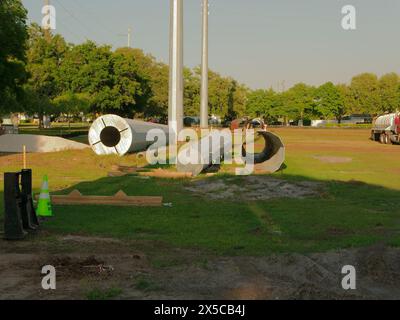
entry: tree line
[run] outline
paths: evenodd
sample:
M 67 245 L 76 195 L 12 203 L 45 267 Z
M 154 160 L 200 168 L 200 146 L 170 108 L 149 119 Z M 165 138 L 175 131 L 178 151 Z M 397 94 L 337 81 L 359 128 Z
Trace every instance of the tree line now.
M 350 85 L 342 84 L 335 84 L 328 82 L 318 87 L 308 85 L 301 83 L 295 85 L 285 92 L 277 92 L 272 89 L 264 90 L 256 90 L 249 93 L 246 105 L 246 109 L 250 116 L 265 118 L 267 122 L 276 121 L 279 119 L 303 120 L 320 119 L 336 119 L 340 122 L 345 115 L 356 114 L 361 114 L 375 116 L 387 112 L 393 112 L 400 109 L 400 78 L 398 74 L 394 73 L 386 74 L 379 78 L 374 73 L 363 73 L 352 78 Z
M 121 48 L 114 50 L 108 45 L 99 45 L 91 41 L 76 45 L 69 43 L 60 35 L 48 33 L 35 23 L 27 27 L 27 13 L 20 0 L 3 0 L 0 5 L 0 113 L 19 112 L 38 115 L 40 120 L 45 115 L 56 115 L 99 114 L 112 113 L 127 117 L 167 119 L 168 111 L 169 66 L 139 49 Z M 344 115 L 352 113 L 367 113 L 373 115 L 398 109 L 400 102 L 400 80 L 398 75 L 394 73 L 385 75 L 380 78 L 373 74 L 367 73 L 354 77 L 349 85 L 343 84 L 336 85 L 330 82 L 316 88 L 303 83 L 297 84 L 285 92 L 277 92 L 272 89 L 251 90 L 231 77 L 225 77 L 210 69 L 209 76 L 209 112 L 224 119 L 229 120 L 244 116 L 262 117 L 268 122 L 283 120 L 328 119 L 336 118 L 340 121 Z M 184 68 L 185 89 L 184 94 L 185 116 L 198 116 L 200 103 L 200 68 Z

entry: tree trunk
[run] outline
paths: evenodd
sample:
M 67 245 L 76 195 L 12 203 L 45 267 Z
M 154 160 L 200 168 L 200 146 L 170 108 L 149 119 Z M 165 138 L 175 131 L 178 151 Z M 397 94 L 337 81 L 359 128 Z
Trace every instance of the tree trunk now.
M 41 112 L 40 111 L 38 115 L 39 121 L 39 130 L 42 130 L 44 128 L 43 124 L 43 120 L 44 114 Z

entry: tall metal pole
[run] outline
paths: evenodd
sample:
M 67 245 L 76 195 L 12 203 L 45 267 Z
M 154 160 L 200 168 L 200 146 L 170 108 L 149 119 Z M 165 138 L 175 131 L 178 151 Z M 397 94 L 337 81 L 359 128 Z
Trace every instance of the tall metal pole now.
M 128 48 L 131 48 L 131 35 L 132 29 L 130 28 L 128 28 Z
M 44 36 L 47 42 L 50 42 L 51 40 L 51 33 L 49 28 L 45 28 L 44 31 Z M 50 1 L 48 0 L 44 0 L 44 4 L 47 8 L 50 4 Z
M 208 128 L 209 123 L 208 121 L 209 117 L 208 110 L 208 98 L 209 100 L 208 93 L 208 26 L 209 4 L 209 0 L 202 0 L 203 4 L 202 13 L 202 53 L 201 76 L 201 95 L 200 118 L 200 122 L 201 128 Z
M 171 9 L 170 16 L 170 65 L 169 88 L 169 123 L 170 133 L 175 141 L 170 141 L 170 143 L 176 142 L 179 133 L 183 128 L 183 92 L 184 88 L 183 73 L 183 0 L 170 0 L 170 5 Z

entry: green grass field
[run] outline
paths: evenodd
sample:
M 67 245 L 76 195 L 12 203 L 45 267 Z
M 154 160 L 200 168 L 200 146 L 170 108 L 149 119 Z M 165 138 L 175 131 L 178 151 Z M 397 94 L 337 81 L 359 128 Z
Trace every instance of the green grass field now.
M 130 195 L 162 195 L 165 203 L 172 203 L 172 207 L 152 208 L 122 208 L 87 206 L 74 207 L 60 206 L 54 208 L 55 217 L 45 223 L 43 228 L 52 236 L 68 234 L 100 236 L 134 240 L 144 240 L 154 244 L 161 243 L 174 247 L 204 250 L 223 255 L 268 255 L 272 253 L 301 252 L 321 252 L 333 249 L 369 246 L 378 242 L 393 246 L 400 246 L 400 208 L 398 203 L 400 195 L 400 146 L 384 146 L 368 140 L 368 130 L 334 129 L 315 130 L 309 129 L 274 129 L 283 139 L 287 147 L 286 170 L 274 175 L 280 179 L 323 182 L 326 186 L 319 196 L 305 199 L 278 199 L 266 201 L 235 202 L 223 200 L 215 201 L 189 193 L 183 187 L 190 182 L 185 180 L 143 179 L 134 175 L 108 179 L 107 174 L 113 164 L 136 165 L 136 157 L 132 155 L 122 158 L 114 157 L 97 157 L 91 150 L 29 155 L 28 162 L 34 171 L 34 191 L 39 192 L 41 177 L 45 174 L 49 175 L 52 192 L 65 193 L 77 188 L 85 195 L 112 195 L 121 189 Z M 20 169 L 21 155 L 4 155 L 0 157 L 0 172 Z M 241 177 L 232 179 L 224 173 L 207 179 L 222 179 L 227 183 L 241 184 Z M 322 162 L 319 157 L 331 157 L 334 161 Z M 343 158 L 351 159 L 343 164 L 339 160 Z

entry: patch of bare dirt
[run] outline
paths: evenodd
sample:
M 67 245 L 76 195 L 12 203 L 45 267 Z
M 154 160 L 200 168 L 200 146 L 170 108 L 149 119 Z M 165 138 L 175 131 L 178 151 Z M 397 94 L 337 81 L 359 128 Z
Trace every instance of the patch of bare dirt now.
M 334 164 L 338 164 L 349 163 L 353 161 L 353 159 L 349 157 L 343 157 L 325 156 L 314 156 L 314 159 L 316 159 L 324 163 Z
M 286 254 L 261 257 L 224 257 L 212 256 L 192 250 L 167 249 L 154 244 L 150 253 L 151 257 L 130 248 L 139 244 L 129 243 L 120 246 L 121 252 L 115 254 L 112 244 L 102 242 L 98 244 L 99 250 L 92 249 L 90 254 L 80 252 L 88 241 L 84 240 L 74 254 L 50 254 L 44 247 L 33 249 L 28 246 L 30 253 L 0 253 L 0 299 L 86 299 L 89 291 L 95 288 L 119 288 L 121 293 L 116 299 L 274 299 L 400 299 L 400 250 L 383 246 L 306 255 L 296 254 Z M 41 289 L 41 267 L 49 264 L 55 266 L 57 271 L 57 291 L 45 291 Z M 357 290 L 346 291 L 341 288 L 342 275 L 341 270 L 344 265 L 353 265 L 357 271 Z M 161 266 L 150 261 L 162 259 L 166 260 Z
M 268 176 L 247 176 L 238 181 L 233 178 L 224 180 L 223 179 L 215 180 L 199 180 L 191 182 L 185 189 L 196 194 L 215 200 L 255 201 L 260 200 L 267 200 L 275 198 L 305 198 L 319 195 L 323 186 L 321 183 L 304 181 L 300 182 L 295 182 L 278 179 Z
M 49 262 L 46 263 L 46 265 L 51 265 L 55 267 L 57 271 L 59 278 L 69 278 L 67 279 L 76 278 L 80 278 L 84 276 L 88 276 L 102 278 L 107 278 L 113 275 L 114 268 L 112 265 L 108 265 L 103 261 L 98 260 L 95 256 L 91 256 L 82 258 L 78 258 L 69 256 L 59 257 L 51 258 Z
M 93 237 L 88 237 L 72 235 L 68 235 L 61 238 L 61 241 L 69 242 L 82 243 L 108 243 L 115 243 L 117 244 L 121 242 L 120 240 L 115 239 L 111 238 Z
M 180 298 L 205 299 L 260 299 L 264 300 L 277 299 L 299 299 L 303 300 L 316 299 L 332 299 L 336 300 L 353 299 L 400 299 L 400 274 L 396 269 L 399 264 L 400 250 L 387 248 L 377 253 L 373 247 L 363 250 L 350 250 L 309 255 L 292 254 L 269 257 L 252 258 L 248 257 L 218 258 L 210 261 L 205 269 L 193 266 L 186 270 L 176 269 L 174 274 L 169 281 L 158 280 L 169 294 L 166 298 L 176 297 Z M 342 277 L 341 270 L 344 265 L 353 265 L 357 271 L 357 290 L 351 291 L 345 291 L 341 285 Z M 172 274 L 172 269 L 167 273 Z

